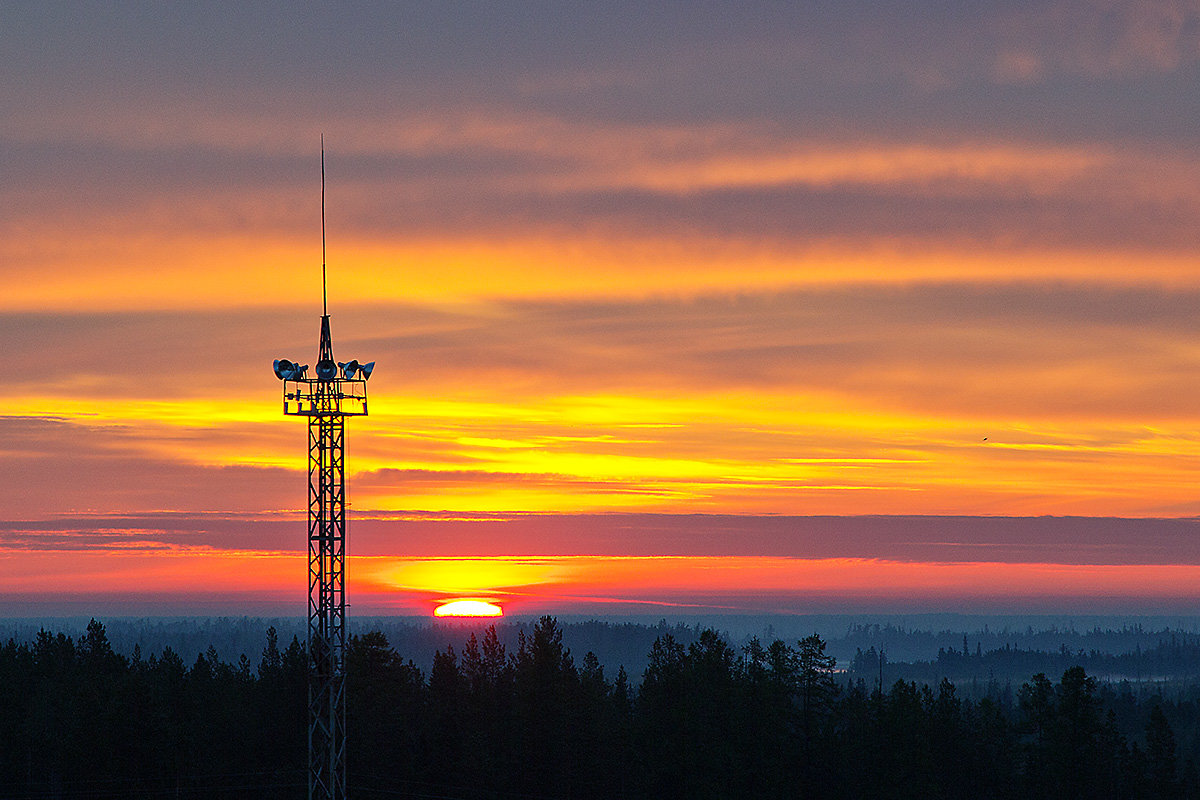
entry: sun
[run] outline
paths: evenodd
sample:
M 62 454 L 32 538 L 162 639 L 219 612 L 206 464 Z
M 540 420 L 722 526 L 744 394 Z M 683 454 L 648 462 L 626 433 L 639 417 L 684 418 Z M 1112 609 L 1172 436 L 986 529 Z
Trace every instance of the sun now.
M 443 604 L 437 607 L 434 612 L 435 617 L 495 617 L 503 615 L 503 610 L 499 605 L 486 601 L 474 599 L 460 599 Z

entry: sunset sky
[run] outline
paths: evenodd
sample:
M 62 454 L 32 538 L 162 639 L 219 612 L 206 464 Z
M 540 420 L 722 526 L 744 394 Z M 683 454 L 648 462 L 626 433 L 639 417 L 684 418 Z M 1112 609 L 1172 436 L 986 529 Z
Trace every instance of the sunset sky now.
M 315 359 L 321 304 L 320 136 L 326 144 L 329 303 L 336 356 L 376 361 L 369 417 L 348 421 L 351 610 L 426 614 L 443 598 L 494 599 L 510 613 L 685 613 L 697 611 L 1196 609 L 1200 596 L 1200 2 L 527 4 L 0 4 L 0 364 L 0 615 L 101 608 L 132 613 L 304 611 L 305 423 L 284 416 L 272 358 Z

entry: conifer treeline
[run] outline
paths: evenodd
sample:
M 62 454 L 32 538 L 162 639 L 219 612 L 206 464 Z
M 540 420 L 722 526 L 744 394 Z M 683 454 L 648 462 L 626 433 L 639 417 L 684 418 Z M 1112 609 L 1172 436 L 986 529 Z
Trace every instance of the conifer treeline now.
M 1190 738 L 1200 726 L 1200 712 L 1191 701 L 1142 700 L 1103 689 L 1079 667 L 1068 668 L 1057 684 L 1040 674 L 1021 687 L 1014 702 L 962 700 L 948 681 L 932 689 L 900 680 L 884 691 L 863 681 L 839 686 L 822 640 L 814 635 L 794 644 L 752 642 L 737 651 L 712 630 L 685 647 L 666 634 L 655 641 L 642 680 L 607 673 L 590 652 L 576 664 L 554 619 L 546 617 L 508 653 L 492 627 L 460 649 L 438 652 L 428 673 L 395 653 L 381 632 L 352 637 L 348 647 L 348 765 L 354 797 L 539 798 L 1170 798 L 1198 796 L 1192 763 L 1180 768 L 1173 725 Z M 272 629 L 259 662 L 225 663 L 210 649 L 189 667 L 171 650 L 147 657 L 114 654 L 101 624 L 94 621 L 79 641 L 42 631 L 31 644 L 9 643 L 0 650 L 0 797 L 303 797 L 305 784 L 306 660 L 298 640 L 282 649 Z M 1123 734 L 1131 719 L 1142 723 L 1134 735 Z
M 988 676 L 999 682 L 1015 680 L 1018 684 L 1037 672 L 1060 674 L 1072 666 L 1081 666 L 1090 673 L 1109 681 L 1129 680 L 1136 683 L 1148 680 L 1180 684 L 1194 682 L 1200 660 L 1200 642 L 1193 637 L 1164 634 L 1162 640 L 1143 649 L 1140 645 L 1128 652 L 1108 653 L 1097 650 L 1070 649 L 1064 644 L 1053 652 L 1008 646 L 985 650 L 977 643 L 974 652 L 965 643 L 962 649 L 939 648 L 934 660 L 889 661 L 890 651 L 878 652 L 873 645 L 865 651 L 859 647 L 849 662 L 848 671 L 853 676 L 869 676 L 875 673 L 881 657 L 886 661 L 889 675 L 919 682 L 937 682 L 942 676 L 958 682 L 967 681 L 978 682 Z

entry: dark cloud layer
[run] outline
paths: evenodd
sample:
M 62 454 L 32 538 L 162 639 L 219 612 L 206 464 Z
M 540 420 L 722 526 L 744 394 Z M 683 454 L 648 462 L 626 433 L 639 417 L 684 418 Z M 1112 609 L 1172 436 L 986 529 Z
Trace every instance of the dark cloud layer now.
M 330 135 L 331 165 L 345 194 L 338 229 L 392 241 L 409 236 L 544 236 L 588 229 L 600 235 L 719 236 L 797 246 L 826 238 L 859 243 L 901 237 L 935 238 L 991 247 L 1197 249 L 1196 202 L 1156 202 L 1111 191 L 1110 183 L 1139 169 L 1125 164 L 1046 196 L 984 181 L 857 186 L 792 184 L 710 188 L 684 197 L 595 175 L 599 153 L 627 151 L 633 164 L 669 164 L 706 143 L 716 152 L 784 152 L 793 143 L 881 145 L 918 142 L 933 146 L 1003 142 L 1031 150 L 1060 145 L 1162 156 L 1166 149 L 1185 168 L 1193 164 L 1200 103 L 1200 9 L 1190 2 L 1048 2 L 1016 4 L 694 4 L 650 7 L 644 4 L 381 4 L 297 8 L 279 3 L 178 6 L 9 5 L 0 11 L 0 68 L 8 78 L 0 89 L 0 188 L 16 230 L 57 220 L 64 229 L 105 231 L 140 216 L 169 231 L 295 233 L 309 222 L 292 198 L 310 178 L 314 144 L 321 130 Z M 672 132 L 691 137 L 644 152 L 645 138 Z M 583 175 L 577 187 L 548 189 L 555 177 Z
M 533 556 L 572 555 L 625 556 L 750 556 L 821 559 L 832 558 L 875 559 L 919 563 L 979 562 L 1094 565 L 1200 564 L 1200 556 L 1193 545 L 1200 523 L 1193 519 L 1135 519 L 1062 517 L 865 516 L 827 517 L 728 515 L 613 514 L 487 515 L 410 514 L 401 519 L 374 518 L 368 511 L 352 517 L 348 536 L 355 556 L 396 555 L 398 547 L 408 557 Z M 304 520 L 268 515 L 181 514 L 71 516 L 41 522 L 0 522 L 0 547 L 27 550 L 105 550 L 119 546 L 153 549 L 184 546 L 234 550 L 254 549 L 301 552 L 305 547 Z
M 987 113 L 984 123 L 999 123 L 1023 110 L 1068 123 L 1076 109 L 1061 100 L 1102 90 L 1111 103 L 1135 105 L 1141 86 L 1189 71 L 1199 58 L 1195 46 L 1200 11 L 1190 2 L 964 4 L 958 3 L 716 3 L 649 5 L 642 3 L 571 4 L 411 3 L 296 7 L 277 3 L 148 6 L 7 5 L 1 14 L 7 106 L 33 107 L 50 94 L 82 103 L 161 102 L 184 96 L 202 104 L 215 96 L 242 107 L 303 103 L 305 95 L 336 115 L 384 104 L 425 107 L 444 104 L 447 94 L 471 102 L 550 107 L 580 115 L 694 118 L 770 113 L 936 126 L 930 110 L 951 108 L 958 122 Z

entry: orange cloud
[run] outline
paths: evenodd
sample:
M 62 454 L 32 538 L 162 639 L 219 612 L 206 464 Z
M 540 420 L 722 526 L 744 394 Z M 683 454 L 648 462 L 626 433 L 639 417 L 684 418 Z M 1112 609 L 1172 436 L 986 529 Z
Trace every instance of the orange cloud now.
M 372 415 L 350 425 L 351 498 L 357 508 L 382 510 L 547 511 L 641 510 L 803 514 L 882 513 L 1175 515 L 1196 513 L 1190 464 L 1197 437 L 1189 398 L 1200 390 L 1190 318 L 1196 292 L 1016 284 L 1000 288 L 977 286 L 868 287 L 650 300 L 531 300 L 435 306 L 363 305 L 334 316 L 337 354 L 379 360 L 371 385 Z M 82 511 L 196 510 L 220 497 L 226 511 L 303 509 L 304 426 L 283 417 L 272 357 L 312 358 L 317 315 L 246 310 L 235 312 L 7 316 L 0 319 L 12 367 L 3 394 L 7 435 L 0 493 L 11 515 Z

